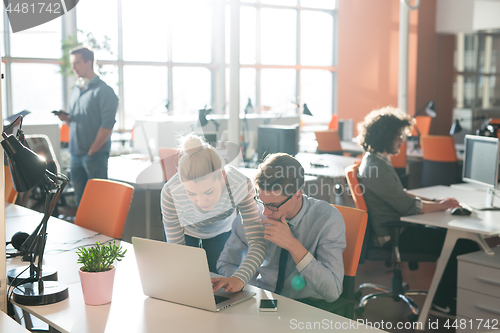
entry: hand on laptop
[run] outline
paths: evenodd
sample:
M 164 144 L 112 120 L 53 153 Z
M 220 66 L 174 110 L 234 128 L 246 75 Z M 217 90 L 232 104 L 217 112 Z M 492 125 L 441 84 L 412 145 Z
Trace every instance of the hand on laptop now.
M 214 293 L 218 290 L 222 288 L 227 292 L 238 292 L 242 290 L 244 286 L 244 283 L 239 278 L 232 276 L 234 277 L 226 278 L 228 277 L 213 278 L 211 279 L 212 283 L 213 291 Z

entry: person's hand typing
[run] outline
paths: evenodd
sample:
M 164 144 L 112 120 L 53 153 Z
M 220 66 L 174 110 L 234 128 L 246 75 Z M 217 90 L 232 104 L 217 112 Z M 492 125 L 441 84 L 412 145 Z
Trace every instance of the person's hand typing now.
M 238 278 L 233 276 L 229 278 L 225 277 L 213 278 L 211 280 L 214 294 L 218 289 L 224 288 L 224 291 L 229 292 L 237 292 L 242 290 L 244 286 L 244 285 L 243 281 Z

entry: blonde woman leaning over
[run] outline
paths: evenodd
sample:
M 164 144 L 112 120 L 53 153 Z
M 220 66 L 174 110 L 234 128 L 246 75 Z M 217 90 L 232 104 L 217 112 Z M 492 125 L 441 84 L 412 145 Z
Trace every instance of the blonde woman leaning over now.
M 181 157 L 179 161 L 178 171 L 162 188 L 161 202 L 163 221 L 167 242 L 205 248 L 210 271 L 216 272 L 216 263 L 227 239 L 230 235 L 233 221 L 238 218 L 243 224 L 249 247 L 247 256 L 232 276 L 212 279 L 214 291 L 223 288 L 227 291 L 235 292 L 241 290 L 255 274 L 265 258 L 266 251 L 260 214 L 254 197 L 255 193 L 251 181 L 235 168 L 229 165 L 223 166 L 220 158 L 216 151 L 199 137 L 193 134 L 188 134 L 181 139 Z

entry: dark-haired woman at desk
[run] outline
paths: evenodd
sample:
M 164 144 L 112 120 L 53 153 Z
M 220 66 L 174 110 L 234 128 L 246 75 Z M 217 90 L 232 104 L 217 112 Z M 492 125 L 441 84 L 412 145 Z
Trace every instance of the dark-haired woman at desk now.
M 458 201 L 452 198 L 447 198 L 432 200 L 417 197 L 406 192 L 396 172 L 391 164 L 390 155 L 398 154 L 401 145 L 412 124 L 412 118 L 396 108 L 387 107 L 382 109 L 373 111 L 365 117 L 364 121 L 358 124 L 358 141 L 366 152 L 359 168 L 359 181 L 364 187 L 364 198 L 368 209 L 369 219 L 374 233 L 372 241 L 376 245 L 391 249 L 390 230 L 381 226 L 387 222 L 399 221 L 400 217 L 445 210 L 459 207 Z M 432 228 L 418 225 L 403 228 L 399 238 L 400 252 L 429 254 L 440 256 L 446 234 L 446 230 L 438 228 Z M 478 245 L 474 242 L 462 239 L 458 241 L 444 272 L 441 282 L 434 298 L 433 305 L 435 309 L 449 309 L 449 315 L 453 315 L 456 310 L 457 260 L 457 255 L 479 250 Z

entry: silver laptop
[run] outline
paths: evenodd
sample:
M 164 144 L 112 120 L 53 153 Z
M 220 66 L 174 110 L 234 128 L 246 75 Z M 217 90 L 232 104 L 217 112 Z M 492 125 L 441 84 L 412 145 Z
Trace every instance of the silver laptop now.
M 214 294 L 212 290 L 211 277 L 208 266 L 206 254 L 204 249 L 140 238 L 132 236 L 132 241 L 144 294 L 151 297 L 214 312 L 251 298 L 256 294 L 252 292 L 242 291 L 235 293 L 229 293 L 219 290 Z

